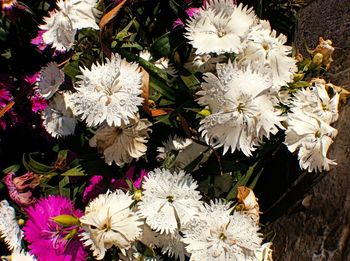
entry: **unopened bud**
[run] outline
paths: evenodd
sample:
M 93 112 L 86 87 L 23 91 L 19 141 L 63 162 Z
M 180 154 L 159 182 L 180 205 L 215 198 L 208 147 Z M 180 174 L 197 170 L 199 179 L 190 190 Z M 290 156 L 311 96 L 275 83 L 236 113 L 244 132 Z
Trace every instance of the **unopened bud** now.
M 79 225 L 79 219 L 77 217 L 70 215 L 62 214 L 64 215 L 59 215 L 55 217 L 52 217 L 51 219 L 58 224 L 63 226 L 68 227 L 72 226 Z
M 313 58 L 313 63 L 318 65 L 322 64 L 323 60 L 323 54 L 320 53 L 316 53 Z
M 24 224 L 24 220 L 23 219 L 19 219 L 18 222 L 18 224 L 21 228 Z
M 135 191 L 134 194 L 134 198 L 136 201 L 140 201 L 142 197 L 142 191 L 139 189 Z
M 211 112 L 208 110 L 204 109 L 199 112 L 197 113 L 202 116 L 207 116 L 211 115 Z

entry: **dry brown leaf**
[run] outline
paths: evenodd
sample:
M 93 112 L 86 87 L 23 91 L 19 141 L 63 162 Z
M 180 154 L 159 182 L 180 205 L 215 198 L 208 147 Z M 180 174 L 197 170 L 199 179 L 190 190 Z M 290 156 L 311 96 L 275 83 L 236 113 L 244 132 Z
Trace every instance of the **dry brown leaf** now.
M 101 30 L 102 31 L 106 25 L 107 24 L 114 18 L 126 2 L 128 0 L 124 0 L 121 2 L 107 13 L 102 17 L 100 21 L 99 26 Z

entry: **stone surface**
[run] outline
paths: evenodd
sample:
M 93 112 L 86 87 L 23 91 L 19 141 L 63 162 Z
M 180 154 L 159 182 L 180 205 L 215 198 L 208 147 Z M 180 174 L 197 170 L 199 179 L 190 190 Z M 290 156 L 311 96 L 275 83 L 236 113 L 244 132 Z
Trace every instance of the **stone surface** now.
M 329 152 L 329 158 L 335 158 L 338 163 L 329 173 L 322 173 L 321 177 L 295 205 L 285 214 L 272 222 L 268 228 L 275 233 L 274 244 L 274 260 L 298 261 L 309 260 L 315 261 L 332 260 L 341 261 L 350 260 L 350 130 L 350 101 L 342 107 L 338 121 L 333 125 L 338 129 L 339 133 Z M 295 39 L 298 48 L 305 54 L 304 42 L 312 49 L 317 45 L 319 36 L 332 40 L 336 49 L 333 57 L 335 61 L 332 66 L 328 75 L 330 81 L 337 85 L 341 85 L 350 91 L 350 0 L 319 0 L 312 2 L 301 10 L 300 9 Z

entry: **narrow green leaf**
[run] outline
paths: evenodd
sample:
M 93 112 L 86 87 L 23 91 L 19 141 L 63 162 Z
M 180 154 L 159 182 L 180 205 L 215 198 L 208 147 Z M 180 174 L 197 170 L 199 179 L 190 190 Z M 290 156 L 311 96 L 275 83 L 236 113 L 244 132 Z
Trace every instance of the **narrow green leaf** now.
M 86 175 L 82 169 L 81 166 L 77 166 L 61 174 L 61 176 L 86 176 Z
M 249 167 L 249 168 L 245 175 L 240 179 L 237 182 L 230 191 L 227 196 L 227 200 L 231 200 L 235 198 L 236 198 L 237 194 L 237 188 L 240 186 L 246 186 L 247 183 L 254 172 L 255 167 L 257 166 L 258 162 L 253 165 L 254 166 Z
M 20 165 L 19 164 L 16 164 L 12 165 L 3 170 L 2 172 L 6 174 L 10 172 L 16 172 L 20 169 Z

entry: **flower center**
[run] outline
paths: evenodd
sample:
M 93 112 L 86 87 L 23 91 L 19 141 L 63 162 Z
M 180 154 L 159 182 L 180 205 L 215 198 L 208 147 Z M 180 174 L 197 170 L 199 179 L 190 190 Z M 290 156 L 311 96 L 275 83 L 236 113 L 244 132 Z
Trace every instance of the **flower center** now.
M 262 48 L 263 47 L 265 51 L 269 51 L 270 50 L 270 46 L 267 42 L 263 42 L 262 44 Z
M 219 238 L 220 240 L 225 241 L 227 238 L 225 234 L 223 233 L 222 232 L 219 236 Z
M 167 196 L 166 199 L 167 199 L 169 203 L 173 203 L 174 199 L 173 201 L 173 196 Z
M 218 37 L 220 38 L 224 37 L 227 33 L 223 28 L 219 28 L 218 33 Z
M 112 226 L 111 217 L 108 217 L 106 220 L 105 224 L 102 226 L 102 229 L 107 231 L 111 230 Z
M 245 110 L 245 103 L 241 102 L 240 102 L 237 107 L 237 111 L 240 113 L 243 113 Z
M 318 130 L 315 134 L 316 139 L 317 138 L 320 138 L 321 136 L 321 132 L 319 131 Z

